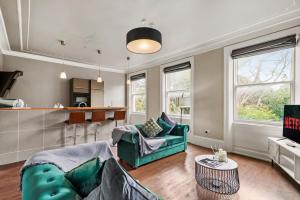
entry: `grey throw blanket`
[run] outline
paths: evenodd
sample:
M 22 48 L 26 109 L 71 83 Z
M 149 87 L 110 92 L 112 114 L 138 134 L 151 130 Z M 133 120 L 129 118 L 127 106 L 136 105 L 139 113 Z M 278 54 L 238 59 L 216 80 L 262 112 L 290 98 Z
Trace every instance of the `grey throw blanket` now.
M 114 128 L 112 133 L 113 145 L 117 144 L 120 140 L 121 139 L 123 134 L 127 133 L 132 134 L 138 134 L 140 151 L 140 155 L 142 156 L 150 154 L 154 151 L 160 148 L 166 141 L 164 138 L 148 138 L 144 137 L 136 127 L 137 126 L 131 125 L 124 125 L 126 126 L 122 126 Z
M 159 197 L 155 194 L 149 191 L 132 178 L 117 162 L 114 158 L 110 158 L 105 162 L 103 170 L 102 177 L 101 185 L 94 189 L 84 200 L 159 200 Z
M 103 169 L 102 178 L 100 193 L 100 200 L 158 200 L 159 198 L 154 194 L 146 189 L 142 186 L 129 175 L 117 162 L 114 158 L 110 158 L 110 159 L 106 161 Z
M 114 156 L 107 141 L 103 141 L 96 142 L 87 144 L 82 144 L 74 146 L 65 147 L 65 148 L 43 151 L 35 154 L 26 161 L 23 166 L 21 170 L 21 184 L 22 182 L 22 177 L 25 170 L 30 167 L 35 165 L 44 164 L 53 164 L 65 172 L 69 171 L 83 163 L 95 157 L 99 157 L 102 162 Z

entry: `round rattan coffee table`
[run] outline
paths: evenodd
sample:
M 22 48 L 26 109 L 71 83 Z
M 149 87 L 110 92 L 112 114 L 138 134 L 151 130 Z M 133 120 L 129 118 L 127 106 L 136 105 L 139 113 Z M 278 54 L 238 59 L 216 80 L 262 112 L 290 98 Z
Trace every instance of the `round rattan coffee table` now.
M 221 194 L 227 195 L 231 195 L 237 193 L 240 187 L 239 177 L 238 172 L 238 164 L 234 161 L 230 159 L 227 161 L 216 167 L 212 167 L 201 162 L 199 161 L 207 158 L 213 160 L 215 156 L 211 155 L 200 155 L 195 158 L 195 177 L 197 182 L 202 188 Z

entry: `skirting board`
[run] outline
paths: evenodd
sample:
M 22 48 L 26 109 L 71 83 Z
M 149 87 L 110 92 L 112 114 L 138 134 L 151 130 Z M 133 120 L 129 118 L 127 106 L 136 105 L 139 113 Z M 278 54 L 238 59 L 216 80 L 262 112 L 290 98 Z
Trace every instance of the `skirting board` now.
M 222 140 L 215 139 L 203 137 L 195 135 L 189 135 L 188 137 L 188 141 L 189 143 L 203 147 L 210 148 L 211 146 L 215 147 L 214 146 L 224 147 L 224 141 Z M 233 149 L 232 153 L 233 153 L 245 156 L 270 162 L 270 159 L 267 153 L 255 151 L 239 147 L 234 146 Z
M 200 136 L 194 135 L 189 135 L 188 137 L 188 141 L 189 143 L 204 147 L 209 148 L 212 146 L 214 147 L 216 146 L 223 147 L 224 145 L 224 141 L 222 140 L 214 139 Z
M 246 149 L 247 148 L 238 147 L 234 146 L 232 152 L 237 154 L 242 155 L 253 158 L 262 160 L 270 162 L 270 160 L 269 156 L 267 152 L 260 152 L 252 150 Z

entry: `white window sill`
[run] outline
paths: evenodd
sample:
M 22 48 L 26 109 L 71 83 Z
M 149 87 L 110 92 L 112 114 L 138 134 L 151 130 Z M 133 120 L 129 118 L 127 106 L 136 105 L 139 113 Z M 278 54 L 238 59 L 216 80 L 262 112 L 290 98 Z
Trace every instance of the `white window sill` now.
M 279 128 L 283 126 L 282 123 L 268 122 L 270 123 L 266 122 L 261 122 L 245 121 L 233 121 L 233 124 L 240 125 L 254 126 L 259 127 L 277 127 Z
M 167 116 L 171 117 L 169 118 L 180 119 L 181 118 L 180 115 L 173 115 L 167 114 Z M 191 117 L 189 116 L 182 116 L 182 119 L 185 120 L 191 120 Z
M 131 115 L 144 116 L 146 116 L 146 113 L 140 113 L 134 112 L 129 114 Z

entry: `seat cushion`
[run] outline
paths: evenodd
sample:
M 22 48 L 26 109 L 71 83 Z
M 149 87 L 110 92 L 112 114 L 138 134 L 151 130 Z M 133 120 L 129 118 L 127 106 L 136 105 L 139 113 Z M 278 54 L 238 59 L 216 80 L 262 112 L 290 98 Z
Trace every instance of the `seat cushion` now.
M 100 185 L 101 181 L 102 169 L 102 164 L 99 159 L 100 158 L 94 158 L 84 163 L 68 172 L 66 172 L 65 177 L 75 186 L 76 190 L 81 197 L 83 198 L 87 196 L 93 190 Z
M 184 142 L 184 138 L 183 136 L 167 135 L 166 136 L 162 137 L 166 139 L 166 145 L 168 146 L 176 144 L 183 142 Z
M 42 164 L 27 168 L 24 172 L 22 180 L 22 200 L 47 200 L 51 199 L 56 200 L 74 200 L 81 199 L 79 195 L 76 192 L 74 187 L 64 176 L 64 172 L 60 170 L 57 166 L 50 164 Z

